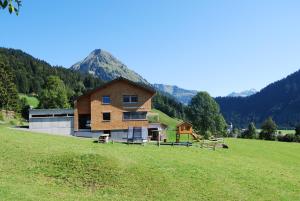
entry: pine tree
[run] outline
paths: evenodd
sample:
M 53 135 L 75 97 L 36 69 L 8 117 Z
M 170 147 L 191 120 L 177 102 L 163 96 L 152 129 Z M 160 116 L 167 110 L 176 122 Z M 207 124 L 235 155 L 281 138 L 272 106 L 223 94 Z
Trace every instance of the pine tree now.
M 256 137 L 256 128 L 253 122 L 249 124 L 248 127 L 248 128 L 245 132 L 243 136 L 245 138 L 252 139 Z
M 7 110 L 11 110 L 16 111 L 19 109 L 18 106 L 18 95 L 17 91 L 16 86 L 13 81 L 14 79 L 11 73 L 3 63 L 0 63 L 0 107 Z

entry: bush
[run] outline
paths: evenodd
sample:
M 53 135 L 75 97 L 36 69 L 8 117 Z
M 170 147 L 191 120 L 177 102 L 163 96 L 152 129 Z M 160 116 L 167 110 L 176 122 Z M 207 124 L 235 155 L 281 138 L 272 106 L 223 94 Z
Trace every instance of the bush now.
M 150 114 L 152 115 L 148 115 L 147 118 L 150 123 L 159 123 L 159 115 L 157 114 Z
M 275 133 L 271 133 L 262 131 L 262 132 L 259 133 L 259 138 L 265 140 L 269 140 L 274 141 L 276 138 Z
M 16 120 L 10 120 L 9 123 L 10 125 L 14 126 L 18 125 L 17 124 Z
M 297 136 L 293 134 L 287 134 L 285 135 L 278 135 L 277 138 L 278 141 L 286 142 L 300 142 L 299 139 L 300 141 L 300 138 Z
M 204 137 L 205 139 L 209 139 L 212 135 L 213 134 L 209 131 L 206 131 Z
M 242 138 L 255 139 L 256 137 L 256 128 L 254 124 L 255 123 L 251 123 L 248 125 L 248 129 L 243 132 L 242 132 L 241 136 Z

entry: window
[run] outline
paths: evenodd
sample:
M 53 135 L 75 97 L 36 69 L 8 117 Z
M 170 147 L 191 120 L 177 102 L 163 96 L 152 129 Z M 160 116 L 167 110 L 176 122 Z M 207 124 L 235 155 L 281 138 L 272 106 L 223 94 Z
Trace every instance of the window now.
M 130 96 L 123 96 L 123 102 L 125 103 L 129 103 L 130 101 Z
M 126 120 L 145 120 L 147 115 L 147 112 L 124 112 L 123 115 L 123 119 Z
M 134 95 L 124 95 L 123 98 L 123 103 L 137 103 L 138 101 L 138 96 Z
M 105 112 L 107 113 L 103 113 L 103 121 L 110 121 L 111 120 L 111 116 L 109 112 Z
M 131 102 L 133 103 L 137 103 L 138 101 L 138 97 L 136 96 L 131 96 Z
M 110 104 L 111 102 L 110 96 L 103 96 L 102 99 L 102 104 Z

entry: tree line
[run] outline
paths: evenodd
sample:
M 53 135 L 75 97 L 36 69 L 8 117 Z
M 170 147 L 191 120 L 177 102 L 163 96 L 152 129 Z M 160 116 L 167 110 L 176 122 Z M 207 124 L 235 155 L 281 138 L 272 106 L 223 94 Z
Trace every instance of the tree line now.
M 229 136 L 234 137 L 250 139 L 257 139 L 275 141 L 275 140 L 279 141 L 288 142 L 300 142 L 300 124 L 295 125 L 295 129 L 294 133 L 284 134 L 283 135 L 282 131 L 278 131 L 278 127 L 274 120 L 273 121 L 272 117 L 269 117 L 261 124 L 260 131 L 257 130 L 254 123 L 252 122 L 249 124 L 247 129 L 243 130 L 241 130 L 237 128 L 233 129 L 229 134 Z
M 84 74 L 61 67 L 57 66 L 52 66 L 46 62 L 35 58 L 19 50 L 3 48 L 0 48 L 0 64 L 5 67 L 8 72 L 12 75 L 14 82 L 19 93 L 30 94 L 37 96 L 41 95 L 42 91 L 47 85 L 47 81 L 50 76 L 56 76 L 64 82 L 65 86 L 69 104 L 72 105 L 75 98 L 81 95 L 87 91 L 103 84 L 104 82 L 101 80 L 92 76 L 93 75 Z

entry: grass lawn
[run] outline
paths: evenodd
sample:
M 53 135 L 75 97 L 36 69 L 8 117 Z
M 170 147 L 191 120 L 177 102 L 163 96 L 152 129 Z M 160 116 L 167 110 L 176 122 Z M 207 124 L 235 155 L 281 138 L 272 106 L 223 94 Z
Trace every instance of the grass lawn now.
M 282 135 L 289 134 L 295 134 L 295 130 L 277 130 L 277 133 L 281 133 Z M 260 133 L 261 131 L 261 129 L 257 129 L 257 133 Z
M 295 134 L 295 130 L 278 130 L 277 133 L 282 132 L 280 133 L 284 135 L 287 134 Z
M 23 94 L 19 94 L 20 99 L 21 98 L 25 97 L 28 104 L 34 108 L 36 108 L 38 106 L 39 102 L 39 101 L 36 97 L 32 96 L 30 96 Z
M 150 200 L 229 200 L 247 200 L 251 201 L 266 200 L 272 200 L 296 201 L 300 200 L 300 144 L 294 143 L 272 142 L 255 140 L 227 139 L 226 142 L 231 149 L 218 149 L 214 151 L 192 147 L 173 147 L 163 146 L 159 148 L 153 145 L 142 146 L 138 145 L 108 144 L 97 144 L 88 139 L 84 139 L 72 137 L 65 137 L 33 133 L 11 129 L 4 125 L 0 125 L 0 200 Z

